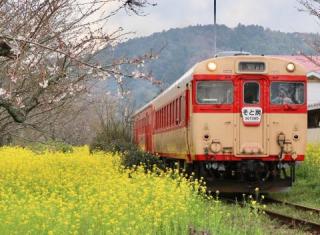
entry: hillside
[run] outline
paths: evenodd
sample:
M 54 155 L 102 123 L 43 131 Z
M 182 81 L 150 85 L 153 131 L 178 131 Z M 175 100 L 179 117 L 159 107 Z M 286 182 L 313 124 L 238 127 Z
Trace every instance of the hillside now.
M 151 36 L 131 39 L 126 42 L 121 44 L 113 51 L 113 55 L 117 57 L 132 57 L 137 55 L 141 55 L 151 50 L 156 52 L 160 50 L 159 59 L 146 64 L 145 69 L 152 72 L 155 78 L 163 82 L 163 87 L 166 87 L 172 83 L 195 63 L 213 56 L 213 43 L 214 37 L 212 24 L 203 26 L 199 25 L 184 28 L 179 28 L 152 34 Z M 254 54 L 271 54 L 275 55 L 286 54 L 295 54 L 299 52 L 312 53 L 312 51 L 305 41 L 313 35 L 308 34 L 294 33 L 285 33 L 264 28 L 260 26 L 252 25 L 248 26 L 240 25 L 234 28 L 229 28 L 224 25 L 217 26 L 217 51 L 241 50 L 250 52 Z M 159 89 L 144 81 L 128 81 L 128 86 L 132 90 L 137 106 L 144 104 L 160 91 Z M 109 52 L 106 48 L 98 53 L 97 58 L 101 63 L 107 63 Z M 111 89 L 115 86 L 111 85 Z

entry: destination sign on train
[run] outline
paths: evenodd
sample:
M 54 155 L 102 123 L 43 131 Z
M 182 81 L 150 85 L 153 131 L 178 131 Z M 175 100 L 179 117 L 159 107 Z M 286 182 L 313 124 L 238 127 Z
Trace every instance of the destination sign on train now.
M 243 108 L 242 109 L 242 115 L 244 124 L 259 124 L 261 120 L 262 112 L 262 108 L 258 107 L 245 107 Z
M 264 72 L 265 70 L 265 63 L 263 62 L 240 62 L 239 65 L 239 72 Z

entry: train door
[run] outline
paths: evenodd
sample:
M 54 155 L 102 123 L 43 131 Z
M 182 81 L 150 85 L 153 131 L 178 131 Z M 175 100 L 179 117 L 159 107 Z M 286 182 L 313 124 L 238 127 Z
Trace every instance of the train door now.
M 239 113 L 240 113 L 238 121 L 239 130 L 238 135 L 239 140 L 237 148 L 238 155 L 245 155 L 249 156 L 266 155 L 266 141 L 264 137 L 266 128 L 266 118 L 265 114 L 266 108 L 266 80 L 261 76 L 252 76 L 245 77 L 247 76 L 240 77 L 239 82 L 240 87 L 238 97 L 240 97 L 239 104 Z

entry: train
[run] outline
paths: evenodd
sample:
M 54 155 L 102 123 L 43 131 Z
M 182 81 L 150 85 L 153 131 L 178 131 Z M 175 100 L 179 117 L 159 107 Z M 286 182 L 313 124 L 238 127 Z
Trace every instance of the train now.
M 261 55 L 239 54 L 217 56 L 197 63 L 170 86 L 151 101 L 135 112 L 133 116 L 133 140 L 142 150 L 157 155 L 169 166 L 176 165 L 189 173 L 194 172 L 195 176 L 204 179 L 208 188 L 213 191 L 228 192 L 251 192 L 258 189 L 262 192 L 275 192 L 289 189 L 295 180 L 296 168 L 305 158 L 307 131 L 307 72 L 303 66 L 284 58 Z

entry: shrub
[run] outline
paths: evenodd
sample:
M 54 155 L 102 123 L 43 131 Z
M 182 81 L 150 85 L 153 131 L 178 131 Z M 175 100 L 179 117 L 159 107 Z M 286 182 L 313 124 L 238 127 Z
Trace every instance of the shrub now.
M 137 146 L 131 142 L 131 134 L 129 128 L 122 125 L 113 123 L 114 124 L 104 128 L 97 135 L 90 145 L 90 152 L 98 151 L 102 151 L 116 153 L 120 153 L 122 165 L 127 168 L 133 168 L 137 166 L 143 165 L 146 169 L 152 169 L 155 164 L 159 168 L 163 169 L 164 165 L 158 156 L 139 150 Z
M 137 147 L 126 151 L 122 153 L 122 165 L 123 165 L 128 168 L 134 168 L 135 166 L 139 166 L 141 165 L 150 170 L 155 166 L 158 166 L 156 167 L 164 170 L 165 166 L 162 160 L 157 156 L 150 153 L 139 150 Z
M 110 127 L 106 128 L 102 128 L 102 129 L 96 136 L 93 140 L 90 145 L 90 152 L 93 152 L 97 150 L 99 151 L 114 152 L 123 152 L 129 149 L 135 148 L 131 142 L 131 137 L 130 132 L 128 128 L 124 127 L 119 124 L 120 125 L 114 125 Z
M 37 143 L 31 144 L 26 147 L 30 148 L 33 152 L 40 154 L 44 153 L 45 151 L 54 152 L 71 153 L 73 152 L 73 148 L 72 145 L 70 145 L 64 142 L 60 141 L 47 141 L 49 142 L 41 143 Z

